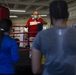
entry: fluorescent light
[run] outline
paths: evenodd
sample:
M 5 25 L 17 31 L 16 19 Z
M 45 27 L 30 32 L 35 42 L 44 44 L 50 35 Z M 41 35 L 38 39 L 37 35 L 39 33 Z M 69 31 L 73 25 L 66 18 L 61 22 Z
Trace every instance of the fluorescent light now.
M 16 18 L 19 17 L 14 15 L 12 16 L 11 14 L 10 18 Z
M 46 15 L 39 15 L 42 16 L 48 16 Z
M 38 16 L 46 17 L 48 15 L 40 15 Z M 32 14 L 31 16 L 33 16 Z
M 9 10 L 12 12 L 27 12 L 24 10 Z

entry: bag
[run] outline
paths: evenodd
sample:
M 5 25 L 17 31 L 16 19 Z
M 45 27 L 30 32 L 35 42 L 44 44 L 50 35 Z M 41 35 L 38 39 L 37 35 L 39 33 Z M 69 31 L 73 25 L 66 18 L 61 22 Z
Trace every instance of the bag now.
M 8 8 L 1 6 L 0 7 L 0 19 L 7 18 L 9 18 L 10 14 L 10 12 Z

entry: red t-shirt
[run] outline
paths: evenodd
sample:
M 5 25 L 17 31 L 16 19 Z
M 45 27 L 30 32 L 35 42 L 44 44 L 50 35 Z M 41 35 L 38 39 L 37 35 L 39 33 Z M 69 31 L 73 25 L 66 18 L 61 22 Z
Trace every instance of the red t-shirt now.
M 31 32 L 29 35 L 29 37 L 35 37 L 37 33 L 31 33 L 33 32 L 37 32 L 37 28 L 39 24 L 40 23 L 44 23 L 44 20 L 41 18 L 40 18 L 37 20 L 36 20 L 33 18 L 29 18 L 26 24 L 27 26 L 28 28 L 29 26 L 29 32 Z

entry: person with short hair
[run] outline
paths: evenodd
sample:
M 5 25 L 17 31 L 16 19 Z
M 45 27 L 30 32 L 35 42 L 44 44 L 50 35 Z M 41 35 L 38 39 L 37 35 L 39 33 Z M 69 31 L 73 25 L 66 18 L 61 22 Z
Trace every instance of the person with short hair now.
M 8 34 L 8 32 L 9 32 L 12 25 L 12 21 L 9 19 L 1 19 L 0 22 L 0 75 L 14 75 L 15 73 L 15 66 L 14 68 L 15 64 L 19 61 L 19 59 L 18 46 L 15 39 L 11 38 Z
M 57 1 L 52 1 L 54 2 L 50 3 L 49 9 L 50 15 L 50 19 L 52 19 L 52 23 L 53 27 L 50 27 L 50 28 L 43 31 L 40 31 L 36 36 L 33 42 L 32 47 L 32 70 L 34 74 L 39 74 L 41 73 L 43 75 L 76 75 L 76 28 L 69 27 L 67 26 L 67 22 L 69 15 L 67 2 L 62 0 L 55 0 Z M 42 57 L 43 54 L 45 58 L 45 63 L 43 64 L 43 68 L 41 63 Z
M 28 35 L 28 39 L 30 40 L 28 40 L 28 44 L 31 50 L 32 43 L 32 42 L 37 34 L 37 33 L 43 29 L 43 25 L 45 22 L 40 16 L 38 11 L 34 11 L 33 14 L 33 16 L 27 20 L 26 25 L 27 28 L 28 26 L 28 33 L 29 31 Z M 29 58 L 31 58 L 31 51 L 29 53 Z M 31 41 L 31 42 L 30 43 L 30 41 Z

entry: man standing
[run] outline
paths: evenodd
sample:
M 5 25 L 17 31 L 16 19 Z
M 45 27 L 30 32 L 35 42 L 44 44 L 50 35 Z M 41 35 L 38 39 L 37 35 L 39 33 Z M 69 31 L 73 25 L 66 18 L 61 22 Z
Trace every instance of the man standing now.
M 29 18 L 27 22 L 26 23 L 26 27 L 28 27 L 28 33 L 29 31 L 28 35 L 29 41 L 33 41 L 35 37 L 38 32 L 38 31 L 42 30 L 43 24 L 47 23 L 40 17 L 40 16 L 38 12 L 39 11 L 34 11 L 33 16 L 34 17 Z M 30 50 L 31 48 L 32 42 L 28 43 L 30 42 L 27 43 L 30 44 Z M 31 57 L 31 54 L 28 56 Z M 32 33 L 35 32 L 37 33 Z M 30 32 L 31 32 L 31 33 L 30 34 Z

